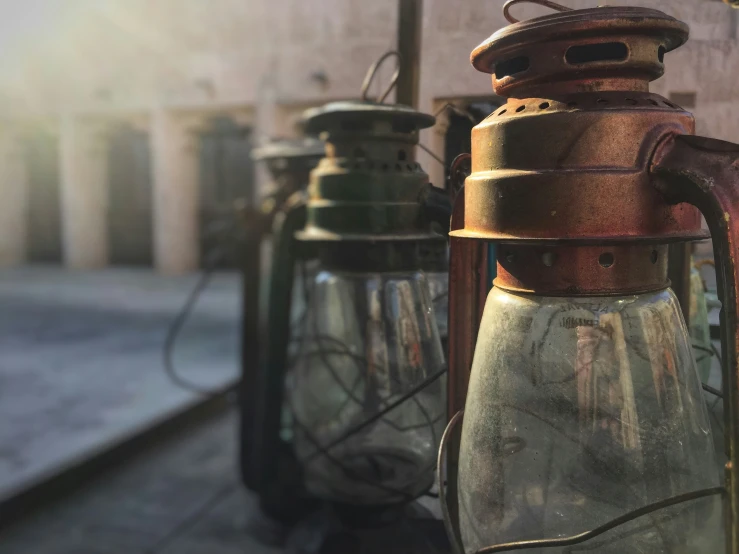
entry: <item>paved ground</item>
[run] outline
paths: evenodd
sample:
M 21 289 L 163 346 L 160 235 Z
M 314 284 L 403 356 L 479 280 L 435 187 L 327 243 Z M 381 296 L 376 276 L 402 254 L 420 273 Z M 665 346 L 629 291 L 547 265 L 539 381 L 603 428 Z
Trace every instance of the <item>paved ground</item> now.
M 197 396 L 174 386 L 163 373 L 162 348 L 166 330 L 196 281 L 196 276 L 166 278 L 144 270 L 109 269 L 95 272 L 70 272 L 55 268 L 33 267 L 0 271 L 0 498 L 7 497 L 62 467 L 126 437 L 197 400 Z M 203 295 L 177 345 L 175 362 L 182 375 L 206 387 L 222 387 L 237 376 L 239 286 L 237 274 L 218 274 Z
M 202 424 L 185 429 L 178 435 L 91 482 L 68 498 L 51 505 L 0 533 L 0 554 L 276 554 L 281 551 L 256 540 L 255 534 L 264 537 L 267 543 L 276 539 L 258 523 L 254 500 L 238 484 L 235 468 L 236 458 L 235 448 L 236 418 L 232 411 Z

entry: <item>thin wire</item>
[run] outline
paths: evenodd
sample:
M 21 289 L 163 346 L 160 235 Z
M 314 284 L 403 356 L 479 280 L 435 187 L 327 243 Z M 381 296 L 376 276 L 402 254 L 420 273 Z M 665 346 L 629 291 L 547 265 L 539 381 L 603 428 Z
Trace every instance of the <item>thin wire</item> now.
M 702 385 L 703 390 L 721 399 L 723 399 L 724 396 L 722 392 L 704 383 Z
M 233 387 L 229 387 L 225 390 L 205 388 L 180 376 L 175 367 L 173 360 L 173 352 L 176 341 L 182 329 L 189 318 L 193 309 L 201 295 L 208 285 L 217 267 L 218 263 L 222 258 L 222 251 L 217 249 L 209 258 L 205 268 L 195 286 L 191 291 L 180 311 L 170 325 L 167 331 L 163 347 L 163 366 L 166 374 L 172 383 L 181 388 L 199 395 L 209 397 L 219 396 Z
M 366 428 L 385 416 L 385 415 L 440 378 L 448 370 L 445 368 L 430 376 L 421 383 L 388 405 L 382 410 L 351 428 L 344 433 L 338 438 L 328 443 L 324 448 L 329 450 L 340 444 L 352 436 Z M 306 464 L 318 456 L 315 454 L 306 458 L 305 462 Z
M 408 427 L 404 428 L 394 423 L 383 419 L 388 413 L 401 404 L 410 399 L 414 401 L 425 417 L 432 434 L 432 439 L 436 442 L 433 426 L 441 417 L 441 415 L 432 421 L 427 412 L 415 395 L 439 378 L 447 370 L 445 369 L 431 376 L 372 416 L 356 425 L 336 439 L 324 446 L 325 450 L 330 450 L 370 425 L 381 419 L 397 430 L 403 432 L 414 429 L 414 427 Z M 336 352 L 347 355 L 361 367 L 367 360 L 356 354 L 352 353 L 348 346 L 338 339 L 326 335 L 316 334 L 316 338 L 333 341 L 343 352 Z M 338 373 L 328 361 L 322 358 L 333 378 L 342 388 L 347 395 L 351 394 L 351 398 L 360 403 L 353 395 L 353 391 L 348 391 L 339 377 Z M 303 292 L 306 309 L 312 292 L 307 288 L 307 282 L 304 282 L 304 288 Z M 302 462 L 306 465 L 320 457 L 320 451 L 305 458 Z M 319 342 L 319 350 L 316 354 L 323 354 L 322 349 Z M 317 328 L 317 322 L 314 318 L 314 324 Z M 419 428 L 426 427 L 422 423 Z
M 379 68 L 385 60 L 392 56 L 396 57 L 398 63 L 395 71 L 388 86 L 378 99 L 377 103 L 383 103 L 387 97 L 397 84 L 400 72 L 400 68 L 402 64 L 402 55 L 397 51 L 391 50 L 384 53 L 369 69 L 366 75 L 361 88 L 361 99 L 366 102 L 370 101 L 368 94 L 371 85 Z
M 550 539 L 543 539 L 512 542 L 485 547 L 477 550 L 474 554 L 486 554 L 535 548 L 546 548 L 570 546 L 580 544 L 605 533 L 610 530 L 629 522 L 662 509 L 686 502 L 716 495 L 724 495 L 726 491 L 725 487 L 713 487 L 678 495 L 653 503 L 649 504 L 618 517 L 596 528 L 573 536 Z
M 560 12 L 573 11 L 571 8 L 561 5 L 550 0 L 508 0 L 503 7 L 503 16 L 512 24 L 518 23 L 520 21 L 510 14 L 510 8 L 515 5 L 521 3 L 531 3 L 547 7 Z
M 418 146 L 425 151 L 435 160 L 443 166 L 446 167 L 446 164 L 443 159 L 442 159 L 427 147 L 421 143 L 418 143 Z

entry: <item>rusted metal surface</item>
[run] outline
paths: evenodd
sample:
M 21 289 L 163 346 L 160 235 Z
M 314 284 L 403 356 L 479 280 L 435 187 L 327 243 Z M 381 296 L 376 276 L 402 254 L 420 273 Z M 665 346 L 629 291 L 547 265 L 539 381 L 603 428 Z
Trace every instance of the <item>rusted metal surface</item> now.
M 689 38 L 687 25 L 657 10 L 632 7 L 609 7 L 569 11 L 537 18 L 504 27 L 472 51 L 471 60 L 474 67 L 480 71 L 493 74 L 494 91 L 501 96 L 524 98 L 537 97 L 540 90 L 548 94 L 620 90 L 632 92 L 648 90 L 648 82 L 661 76 L 664 72 L 663 55 L 683 44 Z
M 609 92 L 605 93 L 585 93 L 510 100 L 474 129 L 472 135 L 472 173 L 465 182 L 466 211 L 464 228 L 452 235 L 489 240 L 597 243 L 637 240 L 658 242 L 701 238 L 707 235 L 700 227 L 700 213 L 689 205 L 670 206 L 665 204 L 659 194 L 650 186 L 647 169 L 650 154 L 661 138 L 670 133 L 691 134 L 695 128 L 692 115 L 656 94 Z
M 419 130 L 433 125 L 435 117 L 405 106 L 356 101 L 333 102 L 304 113 L 306 131 L 317 133 L 326 141 L 326 155 L 310 176 L 307 226 L 298 235 L 301 240 L 318 242 L 395 241 L 446 241 L 445 230 L 429 219 L 422 199 L 428 196 L 429 179 L 427 173 L 412 159 L 414 147 L 417 143 Z
M 694 137 L 694 116 L 666 99 L 649 91 L 649 82 L 664 74 L 664 54 L 683 44 L 689 35 L 687 25 L 654 9 L 609 7 L 558 13 L 514 24 L 499 31 L 472 52 L 472 64 L 481 71 L 493 74 L 494 91 L 509 100 L 472 131 L 472 174 L 467 178 L 453 215 L 449 298 L 450 416 L 463 409 L 469 366 L 478 330 L 482 255 L 485 241 L 499 242 L 497 286 L 524 293 L 555 295 L 622 295 L 667 287 L 667 245 L 702 238 L 700 211 L 706 217 L 714 239 L 723 304 L 722 327 L 728 455 L 727 486 L 729 493 L 728 552 L 739 554 L 739 381 L 737 323 L 739 308 L 736 290 L 739 280 L 739 146 Z M 451 443 L 448 455 L 450 476 L 456 476 L 457 451 Z M 452 522 L 456 525 L 454 490 L 450 489 Z M 495 552 L 501 545 L 482 550 Z
M 663 289 L 668 286 L 667 273 L 668 258 L 666 245 L 659 245 L 559 246 L 550 247 L 515 244 L 504 244 L 499 247 L 497 276 L 494 282 L 495 286 L 514 292 L 533 293 L 543 296 L 574 296 L 621 295 L 634 294 Z
M 488 249 L 486 243 L 458 238 L 450 238 L 448 311 L 449 345 L 448 351 L 447 406 L 447 417 L 451 417 L 455 414 L 464 409 L 476 340 L 488 290 Z M 449 502 L 449 512 L 451 519 L 456 529 L 458 524 L 457 487 L 457 473 L 459 450 L 459 439 L 457 437 L 450 442 L 448 449 L 447 482 Z M 454 205 L 450 226 L 452 230 L 460 228 L 464 225 L 465 202 L 464 197 L 465 190 L 463 186 L 458 192 Z M 460 540 L 457 536 L 455 543 Z
M 664 141 L 655 153 L 651 168 L 655 187 L 671 202 L 688 202 L 698 207 L 706 218 L 713 240 L 718 290 L 722 301 L 721 320 L 721 331 L 725 425 L 725 442 L 727 446 L 726 486 L 729 492 L 728 531 L 727 550 L 734 554 L 739 552 L 739 434 L 739 366 L 737 358 L 739 343 L 737 324 L 739 313 L 739 265 L 739 145 L 718 140 L 691 136 L 673 136 Z

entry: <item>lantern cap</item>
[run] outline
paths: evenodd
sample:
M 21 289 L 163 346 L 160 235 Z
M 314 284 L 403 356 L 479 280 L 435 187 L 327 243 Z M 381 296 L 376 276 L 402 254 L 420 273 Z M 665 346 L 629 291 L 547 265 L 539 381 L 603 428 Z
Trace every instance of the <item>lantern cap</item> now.
M 634 89 L 634 82 L 642 82 L 641 90 L 648 88 L 648 82 L 661 76 L 664 71 L 663 56 L 688 41 L 689 30 L 686 24 L 658 10 L 636 7 L 601 7 L 556 13 L 512 24 L 501 29 L 473 50 L 470 63 L 479 71 L 492 74 L 495 92 L 503 96 L 518 96 L 519 89 L 544 88 L 546 83 L 570 82 L 577 91 L 578 83 L 592 91 L 595 85 L 603 90 L 617 90 L 619 81 L 624 82 L 624 88 Z
M 321 107 L 306 110 L 303 115 L 303 124 L 306 132 L 316 134 L 334 129 L 345 129 L 357 123 L 372 123 L 380 121 L 388 121 L 412 132 L 433 126 L 435 122 L 435 116 L 417 111 L 408 106 L 397 104 L 390 104 L 362 101 L 339 101 L 327 104 Z
M 309 137 L 294 139 L 275 139 L 253 150 L 251 156 L 254 161 L 264 161 L 285 158 L 321 158 L 324 153 L 324 143 L 317 138 Z

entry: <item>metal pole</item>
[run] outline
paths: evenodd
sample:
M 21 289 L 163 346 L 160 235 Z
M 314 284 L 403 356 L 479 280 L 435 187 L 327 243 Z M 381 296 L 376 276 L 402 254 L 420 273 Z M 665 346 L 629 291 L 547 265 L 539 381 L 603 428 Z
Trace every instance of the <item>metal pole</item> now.
M 397 49 L 402 58 L 399 76 L 396 91 L 396 102 L 417 108 L 418 104 L 420 72 L 420 56 L 422 29 L 422 0 L 398 0 Z

